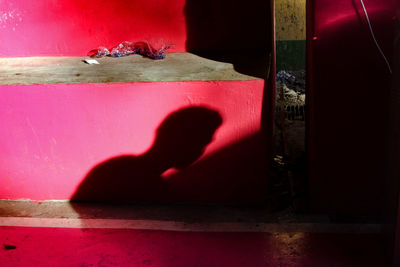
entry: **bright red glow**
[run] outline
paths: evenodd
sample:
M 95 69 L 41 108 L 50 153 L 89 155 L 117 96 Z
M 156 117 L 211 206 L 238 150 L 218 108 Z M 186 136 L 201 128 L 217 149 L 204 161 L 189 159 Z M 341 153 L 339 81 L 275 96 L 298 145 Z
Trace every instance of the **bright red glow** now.
M 98 164 L 115 156 L 145 154 L 153 144 L 157 128 L 170 112 L 192 105 L 204 106 L 217 111 L 223 117 L 223 123 L 217 130 L 211 143 L 205 147 L 203 155 L 188 168 L 175 174 L 182 180 L 191 177 L 198 182 L 202 181 L 203 191 L 197 189 L 197 195 L 188 190 L 188 200 L 201 200 L 206 196 L 211 201 L 224 201 L 236 199 L 238 188 L 246 188 L 242 197 L 256 195 L 252 188 L 263 192 L 257 196 L 265 196 L 265 151 L 264 140 L 260 136 L 264 80 L 221 82 L 175 82 L 120 84 L 73 84 L 0 86 L 0 123 L 3 129 L 0 133 L 0 156 L 5 159 L 0 162 L 0 198 L 12 199 L 27 198 L 38 200 L 49 199 L 67 199 L 71 197 L 80 183 L 91 169 Z M 216 5 L 210 0 L 205 2 L 194 0 L 130 0 L 112 0 L 108 2 L 72 0 L 61 1 L 47 0 L 32 1 L 15 0 L 0 2 L 0 57 L 37 56 L 85 56 L 91 50 L 101 46 L 112 47 L 124 41 L 156 40 L 167 39 L 175 45 L 167 52 L 182 51 L 216 51 L 220 52 L 268 50 L 269 42 L 268 1 L 256 0 L 253 5 L 245 5 L 240 1 L 224 1 Z M 207 188 L 213 188 L 214 192 L 208 195 L 204 193 Z M 185 183 L 180 191 L 190 186 Z M 232 62 L 237 69 L 240 65 Z
M 175 44 L 168 52 L 198 51 L 202 50 L 211 51 L 242 51 L 247 49 L 253 53 L 257 50 L 268 50 L 270 46 L 270 32 L 268 20 L 269 2 L 262 0 L 253 0 L 251 4 L 244 4 L 238 0 L 224 0 L 216 4 L 211 0 L 200 1 L 194 0 L 111 0 L 104 2 L 93 0 L 39 0 L 35 1 L 23 0 L 0 1 L 0 56 L 5 57 L 28 56 L 84 56 L 91 50 L 100 46 L 112 47 L 124 41 L 136 42 L 145 39 L 156 40 L 160 38 L 168 40 Z
M 227 186 L 227 178 L 232 188 L 223 190 L 227 194 L 250 179 L 266 179 L 258 160 L 262 160 L 264 152 L 251 146 L 262 147 L 259 139 L 252 140 L 252 145 L 233 146 L 260 132 L 262 101 L 264 84 L 263 80 L 237 82 L 175 82 L 116 84 L 68 84 L 46 85 L 1 85 L 0 96 L 1 109 L 0 122 L 4 130 L 0 132 L 0 199 L 15 199 L 26 198 L 38 200 L 53 199 L 68 199 L 85 176 L 94 166 L 111 157 L 127 154 L 139 155 L 146 152 L 153 143 L 155 131 L 164 118 L 174 110 L 193 105 L 209 107 L 219 112 L 223 119 L 223 124 L 218 128 L 213 140 L 206 148 L 202 157 L 181 175 L 195 179 L 203 179 L 205 187 L 209 187 L 218 182 L 217 191 Z M 215 192 L 211 199 L 222 201 L 231 197 Z M 223 177 L 217 181 L 215 175 Z
M 135 0 L 130 1 L 118 0 L 103 2 L 92 0 L 87 1 L 73 0 L 64 1 L 42 0 L 37 1 L 13 0 L 13 1 L 0 1 L 0 51 L 0 56 L 85 56 L 89 50 L 102 46 L 111 47 L 125 41 L 139 41 L 145 38 L 163 38 L 169 40 L 176 45 L 169 51 L 185 51 L 186 25 L 184 14 L 185 0 L 162 1 L 154 0 L 141 1 Z
M 365 15 L 359 0 L 355 1 L 338 1 L 334 2 L 328 1 L 324 1 L 315 4 L 319 11 L 315 13 L 315 20 L 319 22 L 314 25 L 317 32 L 333 29 L 339 30 L 342 27 L 346 27 L 351 24 L 366 23 Z M 369 1 L 365 3 L 367 11 L 372 23 L 376 23 L 381 20 L 385 17 L 392 13 L 391 9 L 386 5 L 381 4 L 381 1 Z

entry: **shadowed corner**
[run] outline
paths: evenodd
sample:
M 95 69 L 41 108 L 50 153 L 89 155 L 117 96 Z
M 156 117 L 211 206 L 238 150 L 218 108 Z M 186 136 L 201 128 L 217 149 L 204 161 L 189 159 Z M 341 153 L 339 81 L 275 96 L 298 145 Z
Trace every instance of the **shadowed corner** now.
M 155 202 L 168 201 L 171 197 L 169 192 L 161 175 L 169 169 L 174 168 L 182 170 L 197 160 L 203 153 L 206 147 L 210 143 L 215 132 L 222 123 L 222 117 L 218 112 L 208 108 L 199 106 L 193 106 L 178 110 L 167 116 L 157 129 L 156 138 L 152 146 L 146 153 L 139 155 L 124 155 L 115 157 L 105 161 L 96 166 L 90 171 L 71 198 L 72 202 L 107 202 L 111 203 L 142 202 Z
M 254 156 L 260 159 L 260 155 L 265 156 L 266 168 L 263 183 L 268 180 L 267 173 L 269 173 L 269 162 L 272 158 L 272 138 L 275 104 L 275 75 L 276 71 L 274 29 L 274 1 L 252 0 L 245 2 L 237 0 L 222 0 L 218 1 L 206 0 L 202 1 L 192 0 L 187 0 L 184 11 L 186 20 L 186 50 L 201 57 L 217 61 L 231 63 L 236 72 L 265 80 L 264 86 L 262 104 L 261 133 L 256 137 L 250 139 L 261 139 L 259 146 L 263 146 L 263 152 Z M 237 148 L 249 140 L 236 145 Z M 243 153 L 238 150 L 237 155 Z M 223 155 L 222 151 L 217 155 Z M 233 155 L 229 159 L 234 159 Z
M 272 50 L 272 33 L 270 1 L 258 0 L 250 0 L 245 3 L 237 0 L 226 0 L 218 1 L 206 0 L 202 1 L 192 0 L 186 0 L 185 12 L 186 20 L 187 34 L 186 47 L 187 51 L 203 57 L 218 61 L 232 63 L 236 71 L 244 74 L 264 79 L 267 72 L 269 58 Z

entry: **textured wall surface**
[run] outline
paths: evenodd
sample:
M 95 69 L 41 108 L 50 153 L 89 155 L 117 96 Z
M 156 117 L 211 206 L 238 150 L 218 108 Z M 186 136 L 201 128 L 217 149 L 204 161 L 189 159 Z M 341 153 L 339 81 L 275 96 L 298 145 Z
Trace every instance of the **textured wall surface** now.
M 165 1 L 136 1 L 115 0 L 104 3 L 90 0 L 86 1 L 71 0 L 63 1 L 42 0 L 36 1 L 13 0 L 13 1 L 0 1 L 0 39 L 4 40 L 0 46 L 0 56 L 36 56 L 85 55 L 90 50 L 102 46 L 110 47 L 126 40 L 131 41 L 151 37 L 164 38 L 168 39 L 176 44 L 175 50 L 183 51 L 186 31 L 185 17 L 183 12 L 185 0 Z
M 146 0 L 112 0 L 105 3 L 93 0 L 84 1 L 76 0 L 40 0 L 36 1 L 12 0 L 13 1 L 0 1 L 0 56 L 4 57 L 17 56 L 83 56 L 89 51 L 100 46 L 111 47 L 125 41 L 139 41 L 143 39 L 155 40 L 162 38 L 171 41 L 175 46 L 169 51 L 178 51 L 213 50 L 224 51 L 249 49 L 253 51 L 259 49 L 263 50 L 270 49 L 271 31 L 269 17 L 269 1 L 257 0 L 251 0 L 244 6 L 240 0 L 222 0 L 217 3 L 213 1 L 175 0 Z
M 306 33 L 306 0 L 277 0 L 275 4 L 276 27 L 277 59 L 277 67 L 278 71 L 283 69 L 288 70 L 298 70 L 305 69 Z
M 265 197 L 265 152 L 260 133 L 264 81 L 259 79 L 253 81 L 126 83 L 102 84 L 6 85 L 1 86 L 0 95 L 2 111 L 0 115 L 1 130 L 0 151 L 2 160 L 0 164 L 0 199 L 32 199 L 37 200 L 70 198 L 92 168 L 110 158 L 123 155 L 137 156 L 146 154 L 154 141 L 157 128 L 170 113 L 189 106 L 202 106 L 216 111 L 222 116 L 223 122 L 216 132 L 212 141 L 206 148 L 201 158 L 180 172 L 173 172 L 176 179 L 173 186 L 187 195 L 182 201 L 205 201 L 214 202 L 257 201 Z M 147 171 L 133 169 L 123 174 L 133 180 L 127 185 L 135 188 L 135 179 L 146 179 Z M 149 190 L 147 194 L 157 200 L 156 190 Z M 165 161 L 176 156 L 173 151 L 169 157 L 163 156 Z M 160 162 L 154 161 L 150 169 L 155 169 Z M 171 196 L 162 196 L 163 200 L 175 199 Z M 102 188 L 104 195 L 108 194 L 107 188 Z M 105 177 L 111 181 L 118 177 Z M 173 131 L 180 132 L 179 126 Z M 185 136 L 181 142 L 191 137 Z M 170 143 L 178 141 L 171 138 Z
M 276 0 L 275 6 L 276 24 L 276 40 L 305 40 L 306 36 L 306 4 L 305 0 Z

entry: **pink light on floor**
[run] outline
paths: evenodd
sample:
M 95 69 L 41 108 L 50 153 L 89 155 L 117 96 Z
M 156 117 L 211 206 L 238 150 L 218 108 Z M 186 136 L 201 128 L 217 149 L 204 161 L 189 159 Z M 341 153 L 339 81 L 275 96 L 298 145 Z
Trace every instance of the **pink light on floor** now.
M 0 261 L 3 267 L 36 266 L 165 266 L 175 267 L 196 266 L 291 266 L 295 267 L 346 266 L 364 266 L 368 267 L 383 266 L 388 266 L 388 262 L 380 242 L 379 236 L 370 234 L 321 234 L 299 233 L 247 233 L 227 232 L 223 233 L 215 232 L 185 232 L 115 229 L 74 229 L 50 228 L 0 227 L 0 245 L 1 243 Z M 4 250 L 3 244 L 14 245 L 15 249 Z

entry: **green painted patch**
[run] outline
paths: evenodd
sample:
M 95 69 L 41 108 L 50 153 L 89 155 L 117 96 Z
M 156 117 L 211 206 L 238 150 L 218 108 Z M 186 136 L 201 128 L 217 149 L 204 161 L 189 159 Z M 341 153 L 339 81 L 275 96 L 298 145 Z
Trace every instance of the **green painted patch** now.
M 284 70 L 300 70 L 305 69 L 306 63 L 306 40 L 277 40 L 276 43 L 276 57 L 277 71 Z

